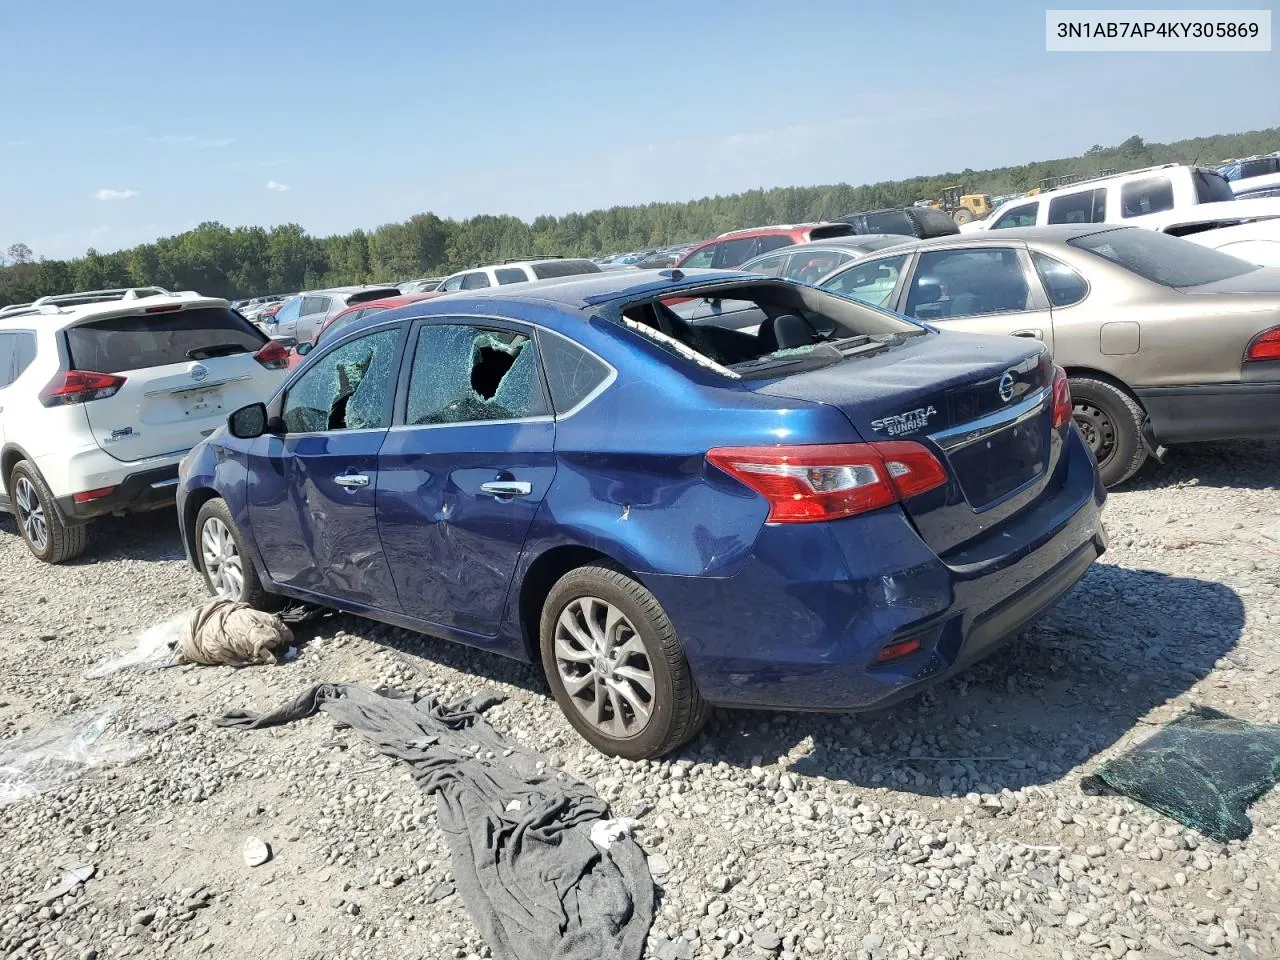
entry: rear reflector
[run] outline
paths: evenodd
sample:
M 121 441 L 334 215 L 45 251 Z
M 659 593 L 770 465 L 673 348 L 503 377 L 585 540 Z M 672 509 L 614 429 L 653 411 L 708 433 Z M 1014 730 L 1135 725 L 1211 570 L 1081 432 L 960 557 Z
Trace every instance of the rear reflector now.
M 270 340 L 253 356 L 260 364 L 269 369 L 284 369 L 289 363 L 289 350 L 276 340 Z
M 60 371 L 38 395 L 43 406 L 50 407 L 83 403 L 112 396 L 125 384 L 126 378 L 112 375 L 80 370 Z
M 1280 326 L 1266 331 L 1254 338 L 1249 345 L 1245 357 L 1246 361 L 1252 361 L 1275 360 L 1280 359 Z
M 876 658 L 876 663 L 884 663 L 904 658 L 918 652 L 921 648 L 921 641 L 915 638 L 891 644 L 881 649 Z
M 947 481 L 946 472 L 934 455 L 922 445 L 908 440 L 877 443 L 716 448 L 707 453 L 707 460 L 763 496 L 769 503 L 768 523 L 821 522 L 877 510 L 944 485 Z
M 85 503 L 101 499 L 111 494 L 117 487 L 111 486 L 82 492 L 74 493 L 72 497 L 73 501 L 77 503 Z
M 1071 422 L 1073 413 L 1073 407 L 1068 378 L 1063 368 L 1055 365 L 1052 383 L 1052 428 L 1057 429 L 1063 427 Z

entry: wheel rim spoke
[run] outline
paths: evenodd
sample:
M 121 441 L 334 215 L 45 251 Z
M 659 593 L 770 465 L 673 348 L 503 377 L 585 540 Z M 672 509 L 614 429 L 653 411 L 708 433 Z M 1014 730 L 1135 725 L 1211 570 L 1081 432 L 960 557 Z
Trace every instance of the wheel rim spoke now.
M 619 607 L 598 597 L 585 596 L 569 601 L 557 619 L 552 647 L 558 676 L 565 693 L 579 715 L 598 731 L 614 739 L 627 739 L 639 735 L 651 721 L 657 686 L 644 642 L 624 612 Z
M 240 600 L 243 594 L 244 576 L 243 563 L 229 529 L 218 517 L 210 517 L 205 523 L 201 532 L 202 555 L 209 580 L 216 595 L 233 600 Z
M 38 551 L 44 550 L 48 542 L 48 527 L 43 509 L 37 491 L 29 479 L 20 476 L 15 484 L 14 501 L 17 508 L 18 519 L 27 538 L 33 547 Z

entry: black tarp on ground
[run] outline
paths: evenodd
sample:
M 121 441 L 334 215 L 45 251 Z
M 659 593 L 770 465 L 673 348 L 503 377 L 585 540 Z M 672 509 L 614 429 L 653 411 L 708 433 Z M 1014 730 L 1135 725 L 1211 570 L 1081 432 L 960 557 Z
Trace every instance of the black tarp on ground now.
M 504 698 L 497 696 L 480 697 L 449 707 L 434 700 L 380 694 L 346 684 L 323 684 L 312 688 L 269 715 L 234 711 L 214 721 L 221 726 L 253 730 L 287 723 L 322 712 L 367 736 L 382 753 L 411 764 L 418 783 L 437 797 L 438 820 L 450 847 L 455 886 L 497 960 L 639 960 L 653 919 L 655 898 L 653 882 L 642 850 L 630 835 L 614 841 L 604 851 L 591 841 L 591 828 L 608 816 L 607 805 L 583 784 L 552 768 L 543 758 L 499 736 L 479 715 Z
M 1162 731 L 1123 755 L 1106 762 L 1095 776 L 1107 787 L 1148 806 L 1220 843 L 1248 838 L 1253 828 L 1245 809 L 1280 782 L 1280 726 L 1250 724 L 1206 707 L 1197 707 L 1168 724 Z M 1085 786 L 1095 785 L 1091 776 L 1084 781 Z

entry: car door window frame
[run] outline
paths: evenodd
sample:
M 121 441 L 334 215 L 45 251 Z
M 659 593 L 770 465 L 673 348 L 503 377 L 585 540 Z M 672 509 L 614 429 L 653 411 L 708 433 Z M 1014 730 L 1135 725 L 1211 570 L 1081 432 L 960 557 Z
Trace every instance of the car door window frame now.
M 520 423 L 552 422 L 557 419 L 542 361 L 542 354 L 535 335 L 536 326 L 511 321 L 505 318 L 485 315 L 435 315 L 407 323 L 408 335 L 402 346 L 401 359 L 390 430 L 420 430 Z M 547 414 L 505 419 L 473 420 L 431 424 L 412 424 L 407 422 L 409 395 L 418 340 L 421 330 L 429 326 L 462 326 L 511 332 L 527 337 L 535 351 L 536 384 L 541 393 Z
M 272 402 L 269 419 L 279 425 L 278 435 L 283 439 L 332 434 L 349 434 L 373 431 L 384 431 L 395 424 L 394 417 L 400 381 L 404 371 L 404 356 L 406 345 L 406 330 L 409 325 L 400 320 L 363 329 L 348 337 L 342 337 L 324 346 L 308 357 L 308 363 L 298 369 L 297 373 L 288 380 Z M 399 365 L 390 382 L 391 388 L 386 404 L 389 408 L 386 426 L 361 428 L 345 428 L 338 430 L 304 431 L 292 432 L 284 429 L 284 408 L 289 394 L 306 375 L 329 354 L 342 348 L 347 344 L 389 330 L 397 330 L 399 336 L 394 349 L 396 355 L 392 365 Z
M 856 259 L 842 270 L 838 276 L 842 276 L 848 271 L 875 264 L 879 264 L 901 257 L 905 257 L 894 286 L 882 304 L 878 306 L 826 286 L 820 287 L 834 295 L 844 297 L 872 307 L 897 313 L 903 315 L 899 308 L 903 302 L 907 285 L 914 273 L 917 251 L 908 251 L 887 252 L 881 256 Z
M 895 291 L 896 301 L 895 311 L 917 323 L 940 324 L 944 329 L 948 321 L 987 317 L 1010 316 L 1049 310 L 1050 306 L 1026 247 L 1024 243 L 1014 241 L 979 245 L 973 244 L 960 244 L 914 251 L 911 262 L 905 266 L 899 278 L 899 285 Z M 1013 249 L 1023 273 L 1024 281 L 1028 287 L 1028 306 L 1022 310 L 972 314 L 957 317 L 918 319 L 906 314 L 906 306 L 923 254 L 928 253 L 975 252 L 990 249 Z M 855 265 L 862 265 L 866 260 L 859 260 Z
M 309 295 L 302 298 L 298 319 L 311 318 L 318 316 L 325 316 L 329 311 L 331 300 L 329 297 L 318 295 Z M 319 300 L 324 305 L 319 309 L 304 313 L 303 308 L 308 300 Z

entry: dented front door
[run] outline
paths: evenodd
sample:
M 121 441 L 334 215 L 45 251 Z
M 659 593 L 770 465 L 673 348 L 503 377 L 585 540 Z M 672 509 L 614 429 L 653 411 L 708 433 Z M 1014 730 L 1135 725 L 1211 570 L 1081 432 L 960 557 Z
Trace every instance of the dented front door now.
M 532 520 L 555 475 L 554 424 L 529 330 L 497 321 L 454 320 L 422 324 L 413 334 L 407 352 L 411 359 L 403 416 L 389 432 L 379 455 L 378 529 L 404 612 L 412 616 L 484 639 L 497 634 L 514 571 Z
M 377 534 L 375 502 L 378 486 L 378 454 L 390 425 L 404 329 L 393 325 L 348 340 L 318 356 L 285 391 L 281 406 L 282 432 L 256 439 L 247 458 L 249 518 L 254 537 L 271 578 L 278 583 L 328 597 L 349 608 L 399 609 L 396 591 Z

